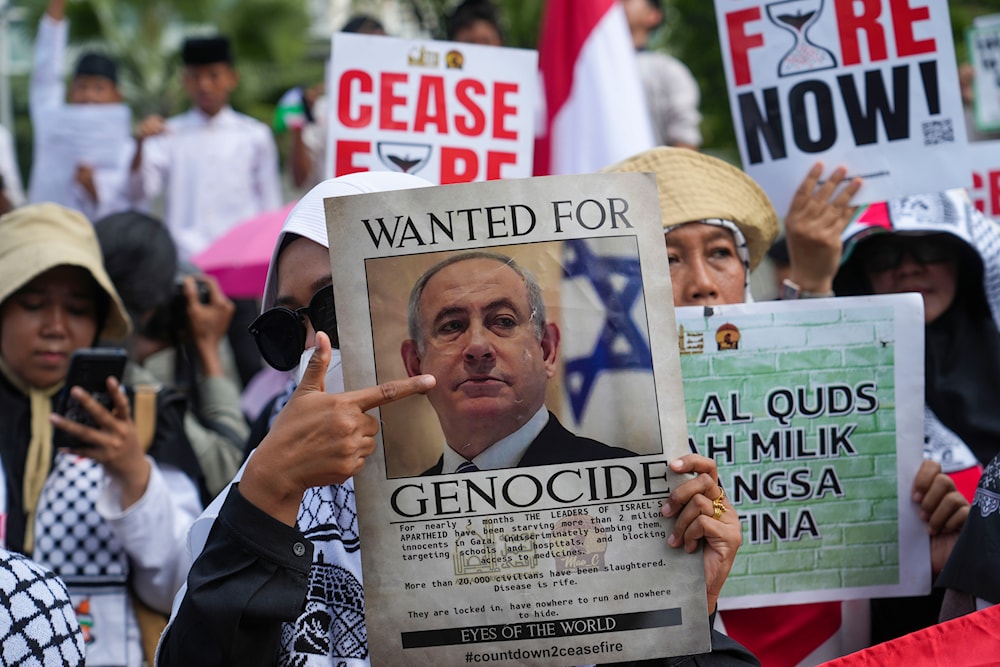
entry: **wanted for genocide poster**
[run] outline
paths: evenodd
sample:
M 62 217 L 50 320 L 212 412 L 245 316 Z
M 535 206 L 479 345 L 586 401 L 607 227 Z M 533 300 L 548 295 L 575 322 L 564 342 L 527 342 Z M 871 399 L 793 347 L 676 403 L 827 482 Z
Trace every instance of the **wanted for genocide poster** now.
M 516 662 L 523 665 L 590 664 L 705 652 L 710 649 L 702 556 L 667 546 L 672 521 L 660 517 L 660 504 L 683 479 L 669 471 L 668 462 L 688 451 L 676 332 L 655 180 L 648 174 L 607 174 L 488 182 L 334 198 L 326 201 L 333 277 L 348 390 L 421 373 L 435 374 L 437 386 L 426 394 L 381 407 L 378 446 L 356 481 L 363 556 L 367 627 L 372 663 L 414 665 Z M 629 391 L 608 391 L 608 383 L 621 374 Z

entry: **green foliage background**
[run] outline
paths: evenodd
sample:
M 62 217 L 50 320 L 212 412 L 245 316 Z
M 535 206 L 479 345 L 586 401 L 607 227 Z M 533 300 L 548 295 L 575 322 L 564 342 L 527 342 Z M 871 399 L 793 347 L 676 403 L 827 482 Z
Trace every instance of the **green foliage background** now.
M 278 97 L 291 86 L 321 82 L 329 46 L 327 39 L 310 37 L 307 0 L 69 0 L 66 12 L 71 21 L 71 45 L 79 46 L 97 45 L 119 58 L 123 91 L 138 118 L 152 112 L 170 116 L 187 106 L 179 82 L 177 49 L 186 34 L 223 32 L 231 36 L 241 82 L 232 100 L 234 107 L 269 123 Z M 655 35 L 651 47 L 667 51 L 686 63 L 701 85 L 704 149 L 723 158 L 738 162 L 712 0 L 661 0 L 666 20 Z M 507 45 L 535 49 L 545 0 L 496 0 Z M 960 62 L 966 58 L 965 32 L 976 16 L 1000 13 L 1000 0 L 963 0 L 948 2 Z M 14 129 L 24 175 L 31 155 L 30 123 L 27 114 L 27 76 L 12 79 L 16 123 Z M 444 37 L 444 16 L 459 0 L 397 0 L 435 37 Z M 23 0 L 13 3 L 28 9 L 28 24 L 34 27 L 47 6 L 47 0 Z M 356 0 L 351 4 L 356 11 L 372 11 L 372 1 Z

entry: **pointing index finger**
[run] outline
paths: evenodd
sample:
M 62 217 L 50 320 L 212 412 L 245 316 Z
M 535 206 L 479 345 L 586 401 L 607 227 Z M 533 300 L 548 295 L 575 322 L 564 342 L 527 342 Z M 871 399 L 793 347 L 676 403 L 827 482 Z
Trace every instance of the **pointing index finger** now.
M 404 379 L 386 382 L 375 386 L 355 391 L 349 394 L 364 413 L 372 409 L 418 393 L 424 393 L 435 385 L 436 381 L 433 375 L 419 375 Z

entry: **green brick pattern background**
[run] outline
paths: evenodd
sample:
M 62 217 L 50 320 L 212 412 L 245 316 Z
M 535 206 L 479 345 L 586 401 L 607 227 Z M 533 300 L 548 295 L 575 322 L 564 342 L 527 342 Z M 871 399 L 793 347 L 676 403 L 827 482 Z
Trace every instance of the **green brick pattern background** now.
M 844 495 L 839 498 L 828 492 L 822 499 L 749 501 L 745 496 L 737 506 L 743 525 L 744 542 L 722 594 L 728 597 L 898 583 L 898 516 L 895 443 L 894 331 L 891 308 L 869 308 L 814 310 L 793 313 L 716 316 L 677 320 L 682 329 L 681 346 L 703 333 L 703 353 L 682 354 L 681 361 L 689 433 L 703 455 L 707 434 L 714 433 L 720 443 L 727 432 L 735 437 L 734 462 L 718 459 L 720 477 L 732 499 L 735 493 L 734 474 L 747 478 L 751 473 L 809 468 L 814 484 L 823 468 L 834 467 Z M 756 430 L 764 436 L 783 425 L 766 413 L 766 396 L 777 387 L 808 387 L 809 407 L 815 406 L 814 387 L 832 384 L 855 385 L 875 381 L 879 410 L 867 415 L 853 412 L 844 416 L 792 417 L 789 426 L 805 428 L 807 449 L 816 450 L 818 429 L 823 426 L 857 424 L 850 441 L 858 455 L 826 459 L 750 462 L 750 430 Z M 715 392 L 730 419 L 730 393 L 740 392 L 740 413 L 753 415 L 753 423 L 721 424 L 716 420 L 701 428 L 697 422 L 707 394 Z M 752 542 L 750 516 L 768 513 L 776 516 L 784 510 L 789 514 L 789 539 Z M 738 350 L 717 350 L 715 331 L 725 322 L 737 325 L 741 335 Z M 797 516 L 806 510 L 813 515 L 820 539 L 807 534 L 791 540 Z

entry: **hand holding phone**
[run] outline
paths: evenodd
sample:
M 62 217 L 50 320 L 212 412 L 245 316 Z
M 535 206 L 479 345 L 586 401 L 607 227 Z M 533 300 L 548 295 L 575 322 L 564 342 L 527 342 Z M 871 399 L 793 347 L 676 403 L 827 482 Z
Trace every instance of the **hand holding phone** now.
M 68 448 L 101 464 L 108 476 L 118 481 L 121 505 L 124 510 L 142 497 L 150 478 L 151 466 L 139 441 L 128 398 L 121 389 L 121 378 L 124 371 L 126 355 L 123 349 L 79 349 L 72 357 L 64 391 L 57 401 L 56 415 L 51 418 L 56 427 L 53 440 L 57 447 Z
M 91 428 L 99 428 L 90 412 L 71 393 L 72 388 L 78 386 L 88 393 L 109 412 L 113 410 L 114 402 L 108 391 L 107 377 L 113 377 L 120 383 L 125 368 L 126 352 L 120 348 L 83 348 L 73 352 L 64 387 L 57 400 L 55 412 L 66 419 Z M 90 446 L 61 429 L 56 429 L 53 442 L 56 447 L 65 448 L 80 448 Z

